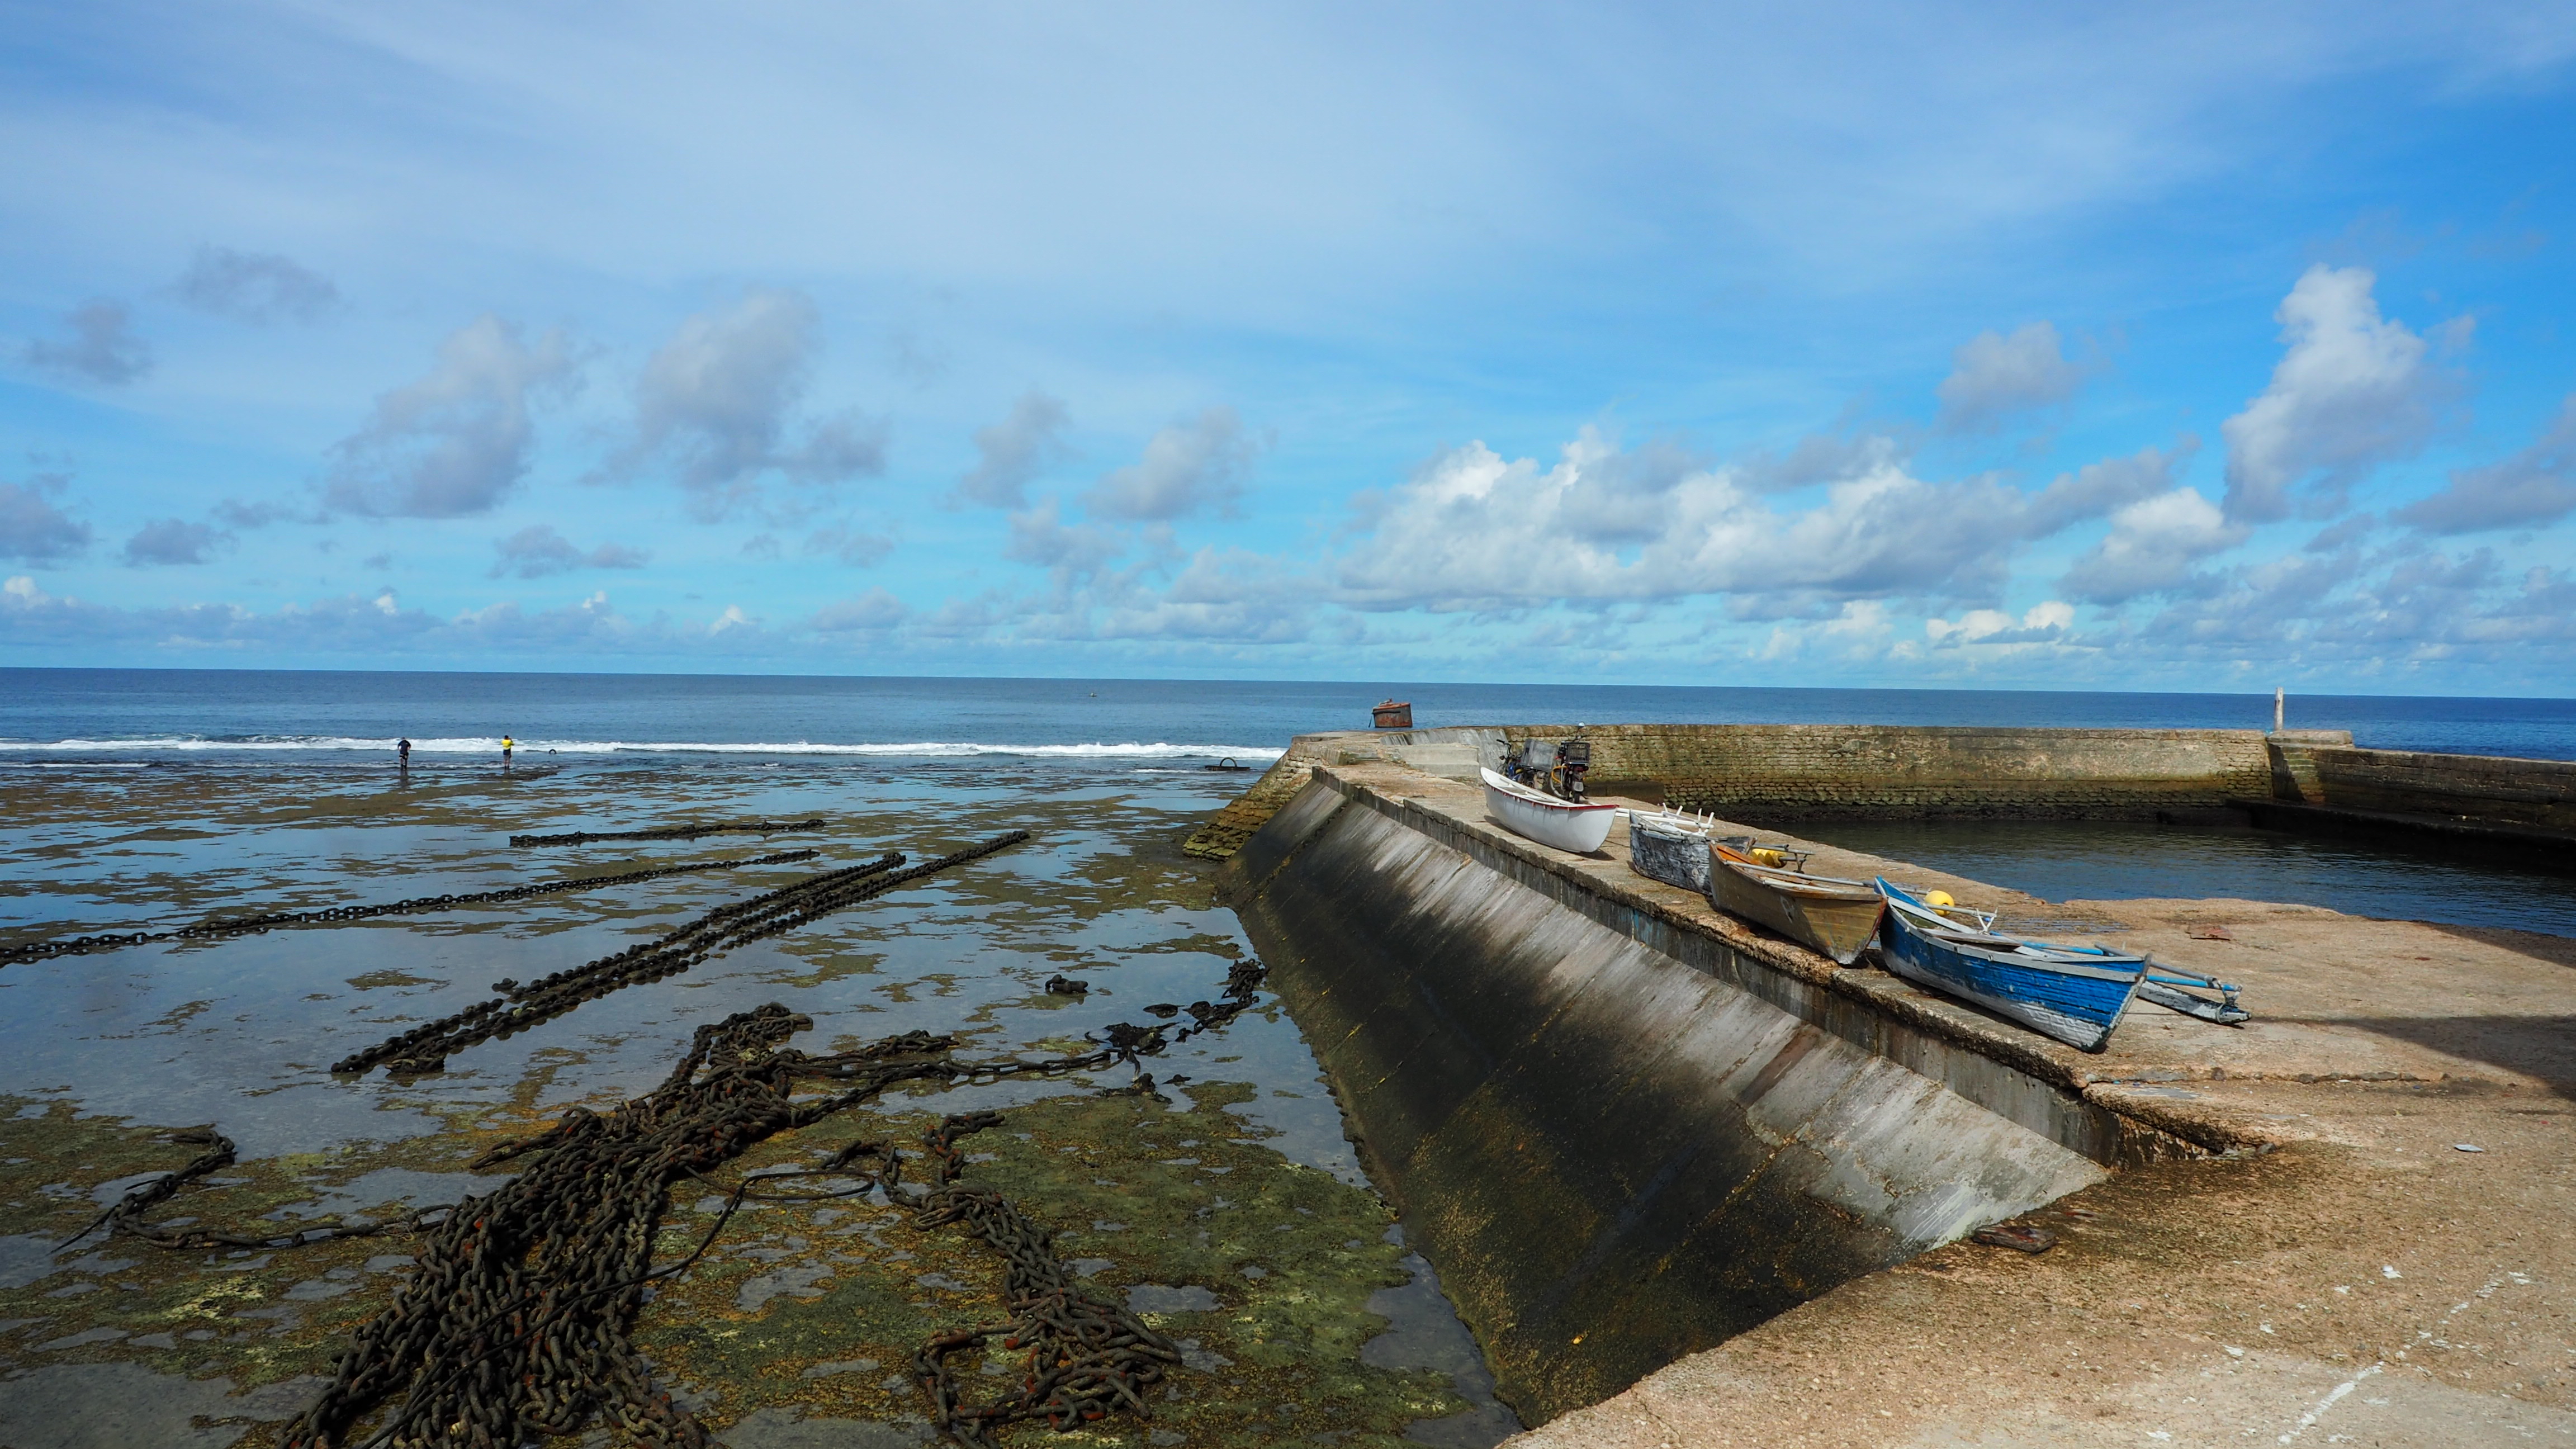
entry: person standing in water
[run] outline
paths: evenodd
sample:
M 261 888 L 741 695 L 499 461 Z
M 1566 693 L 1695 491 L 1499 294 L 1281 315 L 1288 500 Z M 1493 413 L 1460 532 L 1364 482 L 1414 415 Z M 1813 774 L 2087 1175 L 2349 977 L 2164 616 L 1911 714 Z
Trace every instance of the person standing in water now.
M 505 734 L 501 741 L 501 749 L 505 766 L 511 762 L 512 755 L 514 748 L 514 740 Z
M 412 750 L 412 742 L 406 737 L 399 739 L 397 746 L 399 767 L 407 770 L 408 764 L 408 758 Z

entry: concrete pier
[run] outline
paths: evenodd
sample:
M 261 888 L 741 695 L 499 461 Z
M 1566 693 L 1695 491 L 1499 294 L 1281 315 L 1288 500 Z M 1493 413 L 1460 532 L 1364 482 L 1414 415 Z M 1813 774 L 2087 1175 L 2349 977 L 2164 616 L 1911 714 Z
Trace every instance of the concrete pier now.
M 1845 969 L 1626 869 L 1624 831 L 1593 858 L 1551 851 L 1489 823 L 1467 774 L 1488 744 L 1474 732 L 1414 731 L 1349 764 L 1318 749 L 1288 802 L 1248 834 L 1227 870 L 1229 895 L 1335 1083 L 1373 1170 L 1407 1215 L 1539 1444 L 2576 1443 L 2570 1092 L 2576 1092 L 2576 942 L 2243 901 L 2045 903 L 1982 884 L 1819 847 L 1812 869 L 1847 876 L 1885 872 L 2058 933 L 2102 939 L 2241 982 L 2258 1020 L 2233 1030 L 2139 1005 L 2102 1055 L 2081 1054 L 1867 967 Z M 2008 1217 L 2050 1228 L 2060 1245 L 2037 1257 L 1960 1242 L 1976 1226 Z

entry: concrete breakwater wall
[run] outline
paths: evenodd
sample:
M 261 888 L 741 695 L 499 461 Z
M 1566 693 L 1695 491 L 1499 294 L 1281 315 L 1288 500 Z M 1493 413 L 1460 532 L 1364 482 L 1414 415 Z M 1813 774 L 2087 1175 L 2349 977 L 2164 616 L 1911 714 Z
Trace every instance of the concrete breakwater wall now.
M 1395 1199 L 1487 1353 L 1504 1395 L 1533 1423 L 1599 1399 L 1669 1361 L 1729 1337 L 1853 1278 L 2100 1180 L 2108 1162 L 2193 1150 L 2054 1081 L 1832 989 L 1833 966 L 1790 946 L 1710 931 L 1638 894 L 1624 897 L 1502 833 L 1323 768 L 1251 838 L 1227 869 L 1227 894 L 1334 1084 L 1378 1182 Z
M 1254 786 L 1191 837 L 1184 848 L 1210 859 L 1225 859 L 1298 792 L 1315 766 L 1392 762 L 1451 779 L 1472 779 L 1479 764 L 1498 765 L 1526 740 L 1580 736 L 1592 742 L 1594 793 L 1623 795 L 1769 825 L 1811 820 L 1943 817 L 2244 820 L 2297 829 L 2428 830 L 2458 838 L 2494 831 L 2500 843 L 2576 855 L 2576 763 L 2354 748 L 2348 732 L 1905 727 L 1845 725 L 1609 725 L 1591 724 L 1330 732 L 1301 736 Z

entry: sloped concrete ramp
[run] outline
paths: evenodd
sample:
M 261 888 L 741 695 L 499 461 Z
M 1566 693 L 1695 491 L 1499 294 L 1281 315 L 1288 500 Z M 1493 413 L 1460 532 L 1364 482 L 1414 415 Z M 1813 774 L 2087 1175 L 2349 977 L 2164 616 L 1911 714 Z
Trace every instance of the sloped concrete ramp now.
M 1230 895 L 1284 998 L 1334 1080 L 1365 1155 L 1485 1346 L 1503 1395 L 1533 1424 L 1609 1396 L 1646 1374 L 1860 1276 L 2104 1179 L 2101 1163 L 1735 983 L 1651 946 L 1652 931 L 1620 931 L 1544 889 L 1323 779 L 1309 785 L 1249 841 L 1231 868 Z

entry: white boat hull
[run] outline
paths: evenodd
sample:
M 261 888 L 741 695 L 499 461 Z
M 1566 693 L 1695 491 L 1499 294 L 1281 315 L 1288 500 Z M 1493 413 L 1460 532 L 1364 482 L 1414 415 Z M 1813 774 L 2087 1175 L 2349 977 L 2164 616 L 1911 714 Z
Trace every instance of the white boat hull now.
M 1513 832 L 1545 845 L 1580 855 L 1598 852 L 1605 843 L 1618 806 L 1564 801 L 1523 787 L 1490 769 L 1481 770 L 1488 814 Z

